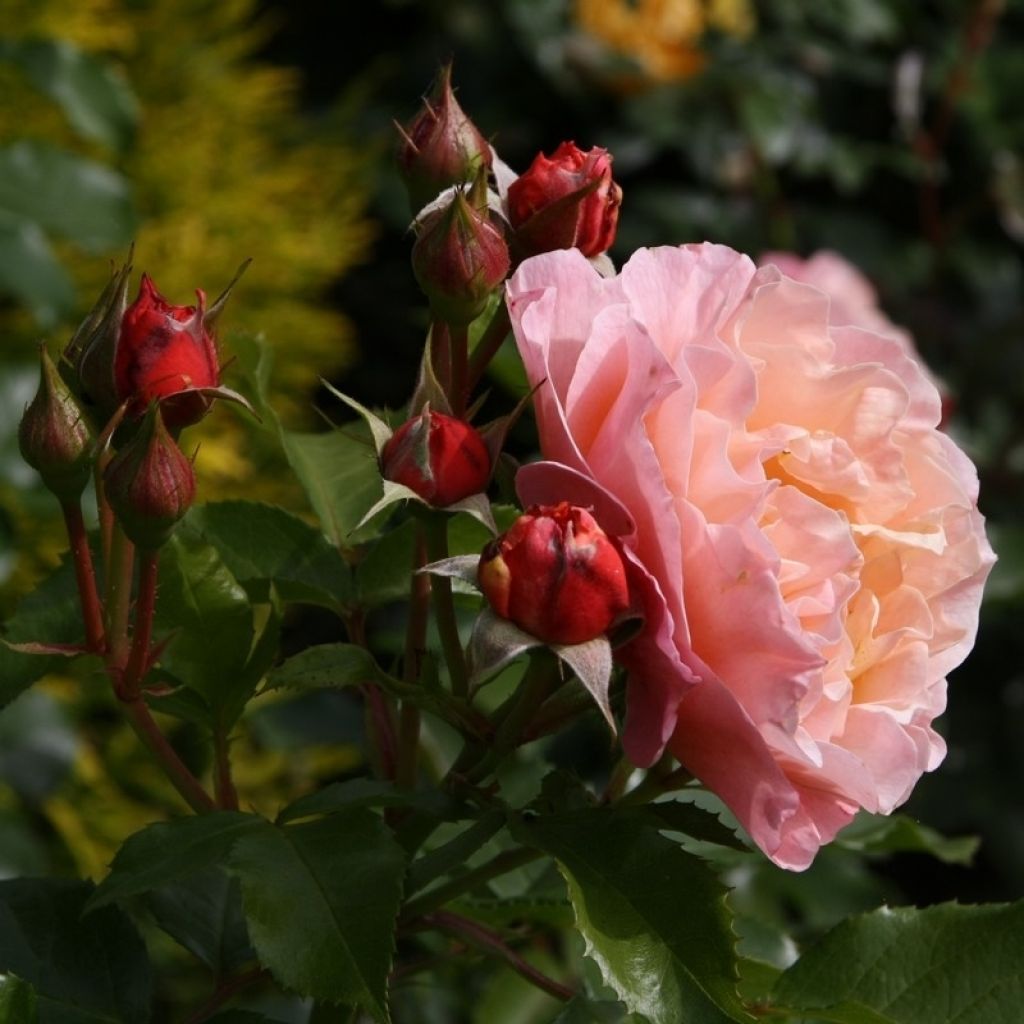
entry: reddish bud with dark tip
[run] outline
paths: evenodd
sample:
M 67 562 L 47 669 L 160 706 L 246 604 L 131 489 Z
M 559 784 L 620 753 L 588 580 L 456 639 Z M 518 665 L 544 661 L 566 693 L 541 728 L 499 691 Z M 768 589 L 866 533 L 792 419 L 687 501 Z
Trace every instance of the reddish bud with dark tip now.
M 612 180 L 612 158 L 606 149 L 595 147 L 585 153 L 572 142 L 563 142 L 550 158 L 541 153 L 536 156 L 530 168 L 508 188 L 509 219 L 515 232 L 516 243 L 523 257 L 559 249 L 576 248 L 589 258 L 606 252 L 614 242 L 623 190 Z
M 619 550 L 585 509 L 564 502 L 553 506 L 533 506 L 513 524 L 509 530 L 484 548 L 478 568 L 478 583 L 495 613 L 548 644 L 578 644 L 602 636 L 629 605 L 629 592 L 624 565 Z
M 79 406 L 67 385 L 61 378 L 45 347 L 40 345 L 41 368 L 39 389 L 24 413 L 18 429 L 19 448 L 25 461 L 39 473 L 45 486 L 62 502 L 73 501 L 80 496 L 89 479 L 94 457 L 93 437 Z
M 420 210 L 446 188 L 472 180 L 481 167 L 490 168 L 492 161 L 491 151 L 487 142 L 456 100 L 451 85 L 451 66 L 442 69 L 430 98 L 424 101 L 424 110 L 404 128 L 399 127 L 402 137 L 399 153 L 399 167 L 408 189 L 414 211 Z
M 443 508 L 484 490 L 490 477 L 490 456 L 481 435 L 467 422 L 427 409 L 422 414 L 404 423 L 386 443 L 381 454 L 382 475 L 387 479 L 407 487 L 433 506 Z
M 492 220 L 485 204 L 478 210 L 471 194 L 459 189 L 446 206 L 427 215 L 421 223 L 419 236 L 412 250 L 412 264 L 415 277 L 428 298 L 435 317 L 453 325 L 467 325 L 483 312 L 492 293 L 502 285 L 510 268 L 509 252 L 503 233 Z
M 183 454 L 165 426 L 160 406 L 154 401 L 136 435 L 118 452 L 107 467 L 104 476 L 105 493 L 127 537 L 140 548 L 151 550 L 158 548 L 170 537 L 174 527 L 193 503 L 196 491 L 195 479 L 191 461 Z

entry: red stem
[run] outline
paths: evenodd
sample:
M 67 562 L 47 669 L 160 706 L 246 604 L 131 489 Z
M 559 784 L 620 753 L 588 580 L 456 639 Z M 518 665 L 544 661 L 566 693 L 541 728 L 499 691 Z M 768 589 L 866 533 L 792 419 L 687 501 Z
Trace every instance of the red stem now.
M 120 705 L 136 733 L 160 764 L 164 772 L 182 797 L 196 813 L 200 814 L 215 810 L 216 805 L 181 759 L 160 730 L 141 696 L 137 696 L 132 699 L 122 700 Z
M 74 566 L 88 650 L 93 653 L 103 653 L 105 642 L 102 608 L 97 587 L 91 551 L 80 505 L 76 502 L 61 503 Z
M 122 678 L 122 690 L 129 699 L 137 696 L 148 667 L 156 598 L 159 558 L 158 551 L 145 551 L 140 558 L 135 622 L 130 653 Z
M 228 737 L 224 728 L 218 724 L 214 732 L 214 752 L 215 758 L 214 785 L 217 803 L 220 808 L 227 810 L 238 810 L 239 806 L 238 794 L 233 782 L 231 769 Z
M 515 971 L 532 984 L 560 1001 L 567 1002 L 575 997 L 576 992 L 544 974 L 506 945 L 499 934 L 469 919 L 447 911 L 438 911 L 423 920 L 425 924 L 457 936 L 483 951 L 501 958 Z

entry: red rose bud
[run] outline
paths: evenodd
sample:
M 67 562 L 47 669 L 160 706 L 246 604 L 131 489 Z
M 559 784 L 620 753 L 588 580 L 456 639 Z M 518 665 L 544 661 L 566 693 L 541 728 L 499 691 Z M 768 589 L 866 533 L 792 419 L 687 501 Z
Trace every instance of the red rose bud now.
M 421 223 L 420 233 L 412 251 L 412 264 L 415 277 L 429 300 L 434 316 L 454 325 L 466 325 L 483 312 L 489 297 L 504 281 L 510 268 L 508 248 L 502 232 L 491 220 L 486 207 L 478 211 L 465 191 L 458 190 L 447 206 L 427 215 Z
M 26 409 L 19 426 L 18 437 L 20 450 L 25 461 L 39 472 L 45 486 L 62 501 L 72 501 L 80 496 L 89 478 L 94 452 L 91 432 L 74 397 L 58 372 L 45 348 L 40 346 L 41 362 L 40 385 L 34 398 Z
M 138 299 L 124 312 L 113 369 L 119 401 L 130 400 L 129 414 L 139 415 L 155 400 L 160 400 L 166 427 L 175 431 L 199 421 L 209 409 L 213 399 L 195 389 L 218 387 L 220 372 L 215 342 L 206 325 L 205 293 L 197 289 L 197 306 L 178 306 L 168 303 L 158 291 L 149 277 L 143 274 Z
M 508 192 L 509 219 L 514 229 L 516 241 L 526 256 L 559 249 L 578 248 L 587 258 L 606 252 L 614 241 L 622 195 L 621 188 L 613 181 L 611 169 L 612 156 L 600 146 L 583 153 L 573 142 L 563 142 L 550 158 L 538 153 L 529 169 L 510 186 Z
M 382 473 L 385 478 L 408 487 L 432 506 L 444 508 L 486 488 L 490 473 L 490 456 L 481 435 L 468 423 L 431 410 L 425 410 L 422 414 L 404 423 L 386 443 L 381 453 Z
M 137 434 L 111 461 L 104 474 L 105 492 L 117 518 L 129 539 L 142 549 L 159 548 L 169 537 L 175 525 L 188 510 L 195 498 L 195 479 L 191 462 L 180 450 L 165 426 L 160 406 L 153 402 Z
M 554 506 L 532 506 L 505 534 L 490 543 L 481 555 L 478 571 L 478 584 L 495 612 L 546 643 L 577 644 L 602 636 L 630 603 L 625 569 L 617 548 L 585 509 L 563 502 Z
M 399 167 L 408 189 L 414 211 L 420 210 L 446 188 L 473 179 L 481 167 L 490 167 L 492 162 L 490 146 L 456 101 L 451 85 L 451 66 L 442 69 L 430 99 L 425 100 L 423 111 L 403 129 L 399 127 L 403 140 L 399 150 Z

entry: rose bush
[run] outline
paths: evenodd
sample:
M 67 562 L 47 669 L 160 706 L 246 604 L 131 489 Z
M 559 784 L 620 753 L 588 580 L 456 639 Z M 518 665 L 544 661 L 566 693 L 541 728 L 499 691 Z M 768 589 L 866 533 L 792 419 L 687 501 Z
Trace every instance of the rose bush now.
M 931 724 L 945 706 L 945 675 L 963 659 L 973 642 L 983 581 L 994 559 L 976 506 L 977 480 L 971 461 L 938 429 L 940 396 L 892 333 L 836 324 L 826 294 L 720 245 L 637 251 L 617 278 L 604 279 L 575 251 L 550 252 L 524 262 L 509 284 L 508 299 L 515 334 L 531 383 L 542 385 L 534 399 L 545 462 L 520 471 L 519 493 L 526 504 L 568 500 L 591 508 L 604 529 L 620 537 L 646 618 L 645 628 L 620 654 L 630 673 L 624 744 L 635 764 L 649 766 L 666 748 L 725 801 L 760 847 L 784 868 L 803 869 L 860 807 L 885 814 L 905 800 L 922 772 L 936 768 L 946 748 Z

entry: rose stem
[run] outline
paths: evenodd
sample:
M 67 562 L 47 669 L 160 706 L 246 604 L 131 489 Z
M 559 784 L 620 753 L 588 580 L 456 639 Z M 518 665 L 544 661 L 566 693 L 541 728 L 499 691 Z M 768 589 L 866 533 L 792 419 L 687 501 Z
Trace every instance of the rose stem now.
M 493 742 L 481 760 L 464 775 L 468 782 L 478 782 L 487 776 L 502 759 L 519 745 L 524 731 L 529 724 L 537 710 L 559 678 L 560 674 L 559 664 L 555 656 L 545 649 L 537 649 L 531 653 L 529 666 L 510 707 L 504 717 L 498 724 Z
M 519 868 L 541 856 L 541 851 L 524 847 L 504 851 L 483 864 L 409 902 L 401 914 L 402 922 L 410 922 L 416 918 L 433 912 L 450 901 L 495 878 Z
M 442 321 L 435 320 L 432 324 L 430 334 L 430 352 L 431 364 L 439 382 L 446 394 L 450 391 L 451 368 L 450 339 L 448 325 Z
M 137 696 L 148 667 L 153 620 L 155 610 L 159 557 L 157 551 L 144 551 L 139 560 L 137 600 L 135 621 L 130 651 L 121 682 L 122 691 L 131 699 Z
M 416 529 L 416 539 L 410 589 L 410 604 L 403 663 L 403 681 L 414 685 L 419 679 L 421 658 L 426 644 L 426 632 L 431 584 L 428 575 L 417 572 L 426 562 L 426 549 L 423 524 L 419 522 Z M 406 699 L 402 702 L 399 725 L 398 761 L 396 771 L 396 781 L 403 788 L 415 787 L 420 725 L 420 715 L 418 707 L 410 700 Z
M 508 335 L 511 326 L 507 307 L 502 301 L 476 346 L 469 361 L 468 376 L 466 384 L 468 393 L 472 391 L 479 382 L 485 371 Z
M 134 547 L 120 526 L 115 524 L 112 535 L 106 593 L 108 666 L 115 668 L 119 673 L 123 672 L 129 652 L 128 625 L 130 610 L 132 576 L 134 557 Z
M 454 417 L 460 418 L 465 414 L 468 391 L 468 328 L 464 325 L 457 326 L 451 325 L 449 329 L 451 345 L 451 381 L 449 395 Z
M 452 691 L 456 697 L 464 698 L 468 697 L 468 675 L 464 651 L 459 635 L 450 577 L 437 576 L 432 579 L 431 584 L 437 625 L 452 684 Z M 427 554 L 431 563 L 448 558 L 448 521 L 445 513 L 435 513 L 426 520 L 426 532 Z
M 112 635 L 111 649 L 108 656 L 108 668 L 120 706 L 132 727 L 182 797 L 197 814 L 215 809 L 214 803 L 161 732 L 141 694 L 141 683 L 147 668 L 155 607 L 159 557 L 156 551 L 143 552 L 139 565 L 138 598 L 135 623 L 130 650 L 125 655 L 124 650 L 128 645 L 127 622 L 130 586 L 123 584 L 123 571 L 125 564 L 130 575 L 133 550 L 121 529 L 116 528 L 111 556 L 115 571 L 122 584 L 115 592 L 115 601 L 123 602 L 124 612 L 116 605 L 111 613 L 112 623 L 116 613 L 119 623 L 123 614 L 124 621 Z M 122 642 L 114 645 L 119 636 Z
M 227 1002 L 245 988 L 268 975 L 267 969 L 260 967 L 256 967 L 241 973 L 227 978 L 219 982 L 216 989 L 205 1003 L 189 1018 L 186 1024 L 201 1024 L 206 1021 Z
M 105 469 L 112 457 L 109 450 L 103 450 L 97 457 L 94 466 L 94 485 L 101 542 L 102 564 L 109 579 L 112 538 L 114 526 L 114 517 L 112 509 L 106 497 L 103 477 Z
M 79 501 L 61 502 L 72 557 L 84 624 L 88 651 L 95 653 L 101 653 L 105 644 L 102 608 L 98 594 L 92 557 Z
M 133 728 L 140 739 L 153 755 L 169 780 L 192 809 L 199 815 L 217 809 L 213 801 L 182 761 L 158 727 L 142 697 L 138 695 L 133 698 L 121 699 L 120 705 Z
M 454 935 L 482 951 L 505 961 L 509 967 L 533 985 L 560 1001 L 567 1002 L 575 997 L 575 992 L 539 971 L 511 949 L 498 933 L 472 920 L 450 912 L 440 911 L 423 920 L 426 926 Z
M 237 792 L 233 782 L 231 769 L 229 743 L 227 731 L 219 720 L 213 732 L 215 766 L 214 771 L 214 787 L 217 805 L 222 809 L 229 810 L 238 810 L 239 804 Z

